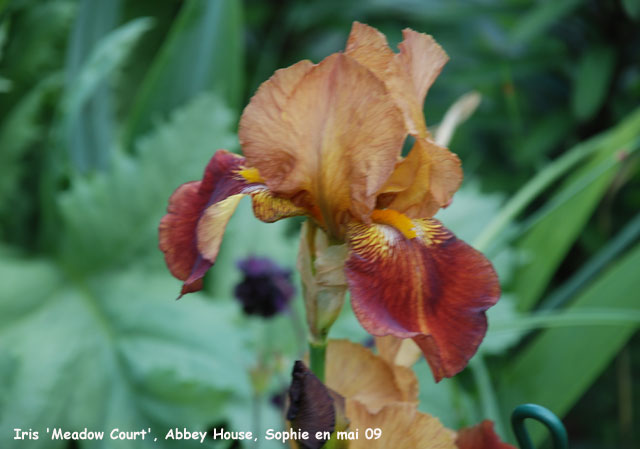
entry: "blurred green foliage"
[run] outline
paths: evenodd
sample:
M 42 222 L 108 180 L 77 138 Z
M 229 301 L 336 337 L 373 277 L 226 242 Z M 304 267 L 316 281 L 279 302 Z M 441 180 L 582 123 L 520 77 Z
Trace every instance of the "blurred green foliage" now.
M 489 255 L 501 275 L 504 297 L 490 313 L 490 330 L 480 352 L 461 375 L 435 385 L 424 361 L 415 366 L 421 382 L 421 407 L 455 428 L 490 417 L 505 438 L 513 438 L 505 425 L 509 411 L 520 402 L 537 402 L 566 417 L 574 447 L 635 447 L 638 423 L 638 338 L 631 339 L 640 322 L 640 217 L 640 109 L 640 3 L 636 0 L 499 0 L 238 1 L 0 0 L 0 285 L 0 438 L 2 447 L 77 447 L 43 438 L 45 427 L 99 430 L 153 428 L 160 441 L 137 443 L 133 447 L 189 447 L 188 443 L 168 444 L 161 433 L 168 428 L 261 430 L 283 426 L 281 412 L 267 400 L 285 388 L 292 363 L 303 351 L 303 315 L 299 298 L 290 314 L 268 321 L 244 317 L 231 297 L 239 275 L 235 261 L 249 254 L 263 254 L 293 268 L 297 247 L 297 223 L 260 224 L 243 203 L 230 223 L 216 267 L 207 278 L 205 292 L 174 302 L 180 285 L 167 272 L 156 243 L 156 227 L 172 191 L 182 182 L 199 178 L 209 157 L 218 147 L 239 150 L 235 130 L 240 112 L 258 85 L 278 69 L 302 59 L 317 61 L 342 48 L 354 19 L 378 27 L 396 45 L 405 26 L 433 35 L 452 58 L 426 99 L 427 124 L 435 126 L 456 98 L 473 89 L 483 94 L 480 109 L 457 132 L 449 147 L 461 157 L 467 180 L 451 206 L 438 215 L 448 227 Z M 331 335 L 363 341 L 367 338 L 347 306 Z M 14 427 L 41 430 L 41 440 L 26 442 L 11 440 Z M 80 447 L 128 447 L 108 441 L 79 443 Z M 259 382 L 249 374 L 257 371 L 267 376 Z M 609 413 L 593 416 L 598 407 Z

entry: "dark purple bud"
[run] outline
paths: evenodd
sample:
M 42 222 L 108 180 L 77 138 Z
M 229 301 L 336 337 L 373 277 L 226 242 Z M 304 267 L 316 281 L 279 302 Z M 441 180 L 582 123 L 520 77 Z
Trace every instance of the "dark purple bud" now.
M 291 282 L 291 271 L 280 267 L 274 262 L 267 258 L 249 257 L 237 263 L 238 267 L 244 274 L 244 278 L 235 288 L 234 294 L 243 306 L 244 312 L 250 315 L 258 315 L 264 317 L 270 317 L 286 309 L 295 292 L 294 288 Z
M 328 388 L 300 361 L 296 361 L 292 373 L 292 381 L 289 391 L 289 407 L 286 416 L 294 429 L 300 429 L 309 433 L 309 439 L 297 441 L 302 449 L 320 449 L 328 439 L 317 439 L 315 434 L 319 431 L 321 436 L 327 431 L 330 435 L 335 429 L 336 415 L 334 407 L 334 400 Z

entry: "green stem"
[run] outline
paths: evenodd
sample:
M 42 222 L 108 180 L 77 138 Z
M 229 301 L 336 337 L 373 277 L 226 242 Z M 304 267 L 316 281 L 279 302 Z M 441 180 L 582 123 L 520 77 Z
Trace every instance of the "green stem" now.
M 469 364 L 479 393 L 482 410 L 484 416 L 494 421 L 496 432 L 504 438 L 506 434 L 502 416 L 499 409 L 498 400 L 494 390 L 489 372 L 483 358 L 483 354 L 477 354 L 471 360 Z
M 312 371 L 320 381 L 324 382 L 325 374 L 325 360 L 327 343 L 326 340 L 321 342 L 309 342 L 310 354 L 310 362 Z

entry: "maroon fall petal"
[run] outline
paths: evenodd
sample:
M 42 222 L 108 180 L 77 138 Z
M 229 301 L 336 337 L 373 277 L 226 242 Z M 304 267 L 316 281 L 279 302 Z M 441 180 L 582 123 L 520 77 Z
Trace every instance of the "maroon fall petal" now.
M 492 421 L 485 420 L 477 425 L 472 427 L 461 429 L 458 433 L 456 440 L 456 446 L 460 449 L 516 449 L 515 447 L 509 444 L 502 442 L 494 430 L 494 425 Z
M 413 338 L 422 350 L 437 381 L 454 375 L 463 369 L 476 351 L 486 332 L 487 326 L 485 311 L 498 301 L 500 288 L 497 276 L 490 262 L 479 252 L 457 238 L 436 220 L 412 220 L 418 235 L 414 238 L 409 238 L 393 227 L 379 224 L 362 225 L 352 228 L 349 237 L 350 254 L 345 266 L 354 312 L 365 329 L 375 336 L 393 335 L 402 338 Z
M 170 198 L 167 213 L 161 220 L 159 228 L 159 247 L 164 253 L 166 263 L 173 275 L 184 282 L 181 292 L 181 296 L 187 293 L 202 289 L 202 278 L 206 272 L 215 262 L 216 248 L 214 257 L 206 257 L 199 251 L 197 243 L 197 228 L 200 220 L 208 207 L 242 192 L 248 183 L 236 173 L 244 162 L 244 158 L 224 150 L 219 150 L 214 155 L 206 167 L 202 181 L 189 182 L 178 187 Z M 220 230 L 223 234 L 225 222 Z

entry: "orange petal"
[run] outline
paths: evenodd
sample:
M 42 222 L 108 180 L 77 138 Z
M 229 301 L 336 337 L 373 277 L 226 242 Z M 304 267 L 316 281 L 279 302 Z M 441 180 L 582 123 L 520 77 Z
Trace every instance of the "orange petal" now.
M 381 357 L 385 359 L 389 363 L 396 365 L 407 367 L 413 366 L 418 360 L 422 354 L 420 348 L 412 340 L 396 338 L 392 335 L 388 335 L 383 337 L 376 337 L 375 340 L 376 346 Z
M 459 431 L 456 440 L 456 445 L 458 449 L 516 449 L 515 447 L 509 444 L 502 442 L 494 430 L 492 421 L 484 420 L 479 424 L 469 428 L 465 428 Z
M 286 69 L 277 71 L 272 78 L 262 85 L 245 110 L 240 121 L 239 137 L 249 165 L 257 168 L 271 191 L 276 195 L 290 198 L 301 192 L 307 192 L 318 206 L 330 232 L 340 237 L 342 224 L 349 219 L 348 213 L 365 222 L 375 203 L 375 196 L 393 170 L 404 138 L 404 129 L 402 115 L 382 82 L 366 68 L 343 54 L 333 54 L 316 66 L 304 61 Z
M 423 111 L 423 104 L 428 90 L 448 60 L 447 55 L 431 36 L 408 29 L 403 30 L 404 41 L 399 44 L 400 53 L 396 54 L 389 48 L 385 36 L 376 29 L 358 22 L 354 22 L 347 44 L 346 53 L 368 68 L 378 77 L 384 81 L 404 115 L 406 128 L 409 133 L 415 136 L 424 137 L 428 136 Z
M 358 439 L 349 441 L 349 449 L 414 449 L 418 448 L 441 449 L 456 449 L 453 432 L 445 428 L 438 419 L 428 414 L 417 411 L 414 405 L 405 403 L 388 404 L 376 413 L 372 413 L 367 407 L 355 400 L 347 400 L 346 407 L 348 417 L 351 423 L 350 430 L 359 429 Z M 368 439 L 363 433 L 367 429 L 380 429 L 380 437 Z
M 418 237 L 411 239 L 391 226 L 378 224 L 368 225 L 352 224 L 347 235 L 350 254 L 345 266 L 354 312 L 365 329 L 375 336 L 393 335 L 402 338 L 413 338 L 423 351 L 437 382 L 443 377 L 453 376 L 464 368 L 484 337 L 487 326 L 485 311 L 499 300 L 500 288 L 496 274 L 490 262 L 479 252 L 457 238 L 435 219 L 413 220 Z
M 430 218 L 441 208 L 447 206 L 460 186 L 463 178 L 459 157 L 447 149 L 436 144 L 428 139 L 417 139 L 409 155 L 397 165 L 393 173 L 381 191 L 378 200 L 379 207 L 386 207 L 403 213 L 412 218 Z
M 226 226 L 240 199 L 246 195 L 251 195 L 256 216 L 264 221 L 272 221 L 290 216 L 304 214 L 306 210 L 292 204 L 287 200 L 275 197 L 268 192 L 263 184 L 251 182 L 243 174 L 245 159 L 239 156 L 220 149 L 212 158 L 206 167 L 202 181 L 189 182 L 180 186 L 170 198 L 167 214 L 162 218 L 159 228 L 159 247 L 164 253 L 166 263 L 173 275 L 184 282 L 180 295 L 202 289 L 202 278 L 206 272 L 215 262 Z
M 374 414 L 386 404 L 393 402 L 402 402 L 417 403 L 417 380 L 411 369 L 404 367 L 398 367 L 398 373 L 394 372 L 393 367 L 381 358 L 362 346 L 345 340 L 331 340 L 327 348 L 325 373 L 327 386 L 345 398 L 356 399 L 363 404 Z

